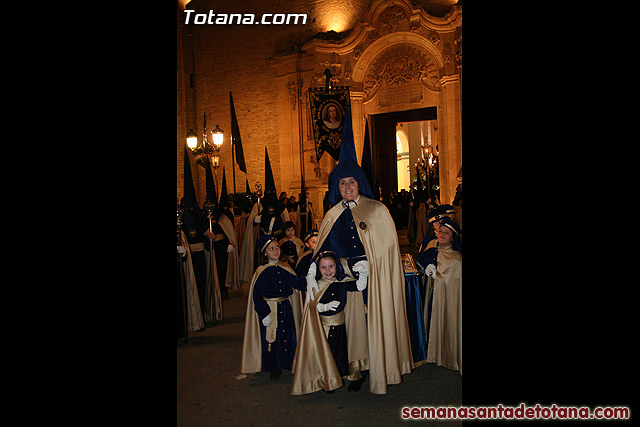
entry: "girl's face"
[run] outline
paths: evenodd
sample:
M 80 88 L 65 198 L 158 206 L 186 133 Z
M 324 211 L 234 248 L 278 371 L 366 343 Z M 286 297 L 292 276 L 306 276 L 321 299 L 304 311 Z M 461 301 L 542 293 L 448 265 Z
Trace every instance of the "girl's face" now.
M 446 246 L 451 244 L 452 242 L 452 231 L 446 226 L 442 226 L 439 230 L 437 239 L 439 244 L 442 246 Z
M 336 272 L 336 266 L 335 261 L 331 258 L 327 257 L 325 258 L 321 258 L 319 262 L 319 269 L 321 274 L 323 278 L 327 279 L 331 279 L 335 276 Z
M 317 242 L 317 236 L 313 236 L 307 240 L 308 247 L 313 251 L 315 250 Z
M 290 239 L 291 238 L 295 235 L 295 229 L 291 227 L 285 230 L 285 233 L 286 237 Z
M 272 241 L 267 247 L 264 252 L 267 257 L 270 261 L 275 261 L 280 259 L 280 249 L 279 245 L 277 241 Z
M 357 181 L 352 177 L 347 177 L 340 180 L 338 184 L 340 193 L 343 198 L 347 201 L 353 201 L 358 198 L 359 192 L 359 186 Z

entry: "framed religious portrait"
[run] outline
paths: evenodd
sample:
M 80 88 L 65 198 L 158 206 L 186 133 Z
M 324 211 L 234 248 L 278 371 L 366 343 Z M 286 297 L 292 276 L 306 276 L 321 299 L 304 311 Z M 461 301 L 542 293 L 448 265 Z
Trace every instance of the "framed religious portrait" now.
M 324 125 L 329 129 L 336 129 L 341 126 L 343 117 L 342 115 L 341 108 L 337 104 L 333 102 L 329 102 L 323 107 L 322 112 L 322 117 Z
M 346 109 L 350 102 L 349 88 L 329 89 L 331 90 L 313 88 L 309 88 L 309 102 L 316 153 L 316 157 L 319 161 L 325 151 L 329 153 L 336 161 L 339 159 L 339 152 Z

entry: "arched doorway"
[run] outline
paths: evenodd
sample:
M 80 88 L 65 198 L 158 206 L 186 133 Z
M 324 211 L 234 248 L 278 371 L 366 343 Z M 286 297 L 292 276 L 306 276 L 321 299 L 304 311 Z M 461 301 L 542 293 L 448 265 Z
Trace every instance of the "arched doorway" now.
M 396 129 L 397 123 L 404 122 L 412 122 L 433 120 L 437 119 L 437 107 L 429 107 L 411 110 L 377 114 L 371 115 L 371 141 L 372 159 L 374 170 L 374 181 L 378 183 L 378 187 L 382 194 L 386 195 L 393 189 L 398 189 L 398 178 L 396 136 Z

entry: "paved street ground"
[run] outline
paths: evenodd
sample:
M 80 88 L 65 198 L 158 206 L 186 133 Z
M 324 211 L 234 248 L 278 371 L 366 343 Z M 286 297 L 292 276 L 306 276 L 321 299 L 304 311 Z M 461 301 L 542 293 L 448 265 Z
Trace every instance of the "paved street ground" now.
M 289 371 L 284 371 L 279 381 L 270 381 L 268 373 L 249 374 L 244 378 L 240 377 L 240 361 L 244 328 L 244 320 L 248 291 L 248 284 L 241 289 L 230 291 L 231 300 L 224 301 L 223 313 L 224 318 L 214 326 L 209 326 L 202 332 L 189 332 L 189 341 L 186 345 L 183 339 L 177 339 L 177 425 L 181 427 L 206 426 L 330 425 L 335 426 L 358 425 L 394 425 L 413 422 L 401 419 L 402 408 L 406 406 L 456 406 L 461 404 L 462 392 L 462 377 L 458 372 L 428 364 L 418 367 L 410 374 L 404 376 L 401 384 L 390 387 L 387 395 L 377 395 L 370 393 L 367 381 L 358 393 L 348 392 L 346 385 L 331 394 L 322 391 L 302 396 L 291 396 L 290 391 L 292 375 Z M 421 420 L 429 425 L 458 426 L 460 421 L 431 421 Z M 400 231 L 402 252 L 412 251 Z

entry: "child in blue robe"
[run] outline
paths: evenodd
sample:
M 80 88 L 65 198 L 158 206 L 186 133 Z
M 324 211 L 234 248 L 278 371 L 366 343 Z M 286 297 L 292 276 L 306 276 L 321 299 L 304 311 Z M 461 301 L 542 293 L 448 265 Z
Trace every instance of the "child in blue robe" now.
M 258 267 L 252 280 L 245 324 L 245 333 L 243 347 L 242 372 L 252 372 L 263 371 L 271 373 L 270 377 L 275 380 L 279 379 L 282 369 L 290 370 L 297 345 L 297 332 L 300 320 L 301 295 L 297 291 L 306 290 L 306 281 L 304 277 L 298 277 L 288 264 L 280 261 L 280 250 L 277 239 L 270 235 L 264 235 L 258 241 L 262 256 L 266 259 L 266 263 Z

